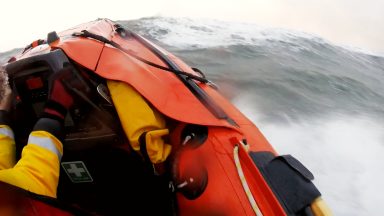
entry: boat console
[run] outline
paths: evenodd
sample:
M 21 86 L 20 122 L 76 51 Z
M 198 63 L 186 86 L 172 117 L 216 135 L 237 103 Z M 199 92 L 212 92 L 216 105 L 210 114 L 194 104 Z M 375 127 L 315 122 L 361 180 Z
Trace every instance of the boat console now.
M 161 210 L 170 211 L 168 199 L 164 199 L 169 193 L 167 180 L 153 175 L 137 153 L 132 150 L 125 137 L 124 133 L 120 128 L 119 120 L 109 95 L 105 80 L 86 70 L 75 63 L 69 61 L 66 55 L 60 49 L 48 53 L 37 55 L 9 63 L 6 67 L 15 98 L 12 113 L 13 128 L 17 145 L 17 153 L 19 157 L 23 146 L 27 144 L 29 134 L 42 112 L 48 96 L 49 84 L 48 80 L 50 76 L 66 67 L 70 67 L 77 86 L 84 85 L 74 91 L 75 97 L 74 107 L 68 113 L 65 119 L 65 128 L 66 136 L 64 142 L 64 152 L 62 160 L 58 190 L 58 201 L 80 207 L 86 211 L 101 214 L 115 215 L 126 212 L 139 211 L 151 214 Z M 143 205 L 152 202 L 156 208 L 146 210 Z M 127 199 L 131 201 L 130 209 L 126 207 Z M 83 83 L 76 83 L 79 79 Z M 122 195 L 126 199 L 119 199 Z M 87 78 L 83 79 L 85 74 Z

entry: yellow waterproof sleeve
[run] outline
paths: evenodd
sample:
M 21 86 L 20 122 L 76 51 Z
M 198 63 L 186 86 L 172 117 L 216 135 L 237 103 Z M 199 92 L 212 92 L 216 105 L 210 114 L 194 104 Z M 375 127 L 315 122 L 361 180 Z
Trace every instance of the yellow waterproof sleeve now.
M 11 128 L 5 125 L 0 125 L 0 170 L 12 168 L 15 164 L 15 144 L 13 130 L 12 132 Z
M 160 163 L 166 160 L 171 151 L 171 145 L 165 143 L 162 137 L 169 133 L 166 127 L 165 121 L 162 115 L 156 110 L 152 108 L 138 92 L 129 85 L 123 82 L 108 80 L 107 83 L 110 93 L 124 131 L 134 150 L 140 151 L 140 147 L 139 138 L 143 133 L 147 132 L 145 139 L 148 155 L 152 163 Z
M 56 193 L 60 169 L 60 162 L 63 151 L 62 145 L 60 141 L 50 133 L 43 131 L 35 131 L 30 134 L 28 144 L 23 149 L 21 158 L 13 168 L 2 170 L 0 170 L 0 181 L 19 187 L 37 194 L 44 195 L 52 197 L 56 197 Z

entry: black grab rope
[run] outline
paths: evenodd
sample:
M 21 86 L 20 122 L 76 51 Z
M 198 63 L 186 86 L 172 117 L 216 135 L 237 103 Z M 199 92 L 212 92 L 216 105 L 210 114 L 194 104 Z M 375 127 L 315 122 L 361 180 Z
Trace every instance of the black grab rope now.
M 146 64 L 154 67 L 159 69 L 174 73 L 174 74 L 187 76 L 188 78 L 196 80 L 203 83 L 211 83 L 209 80 L 204 77 L 197 76 L 183 71 L 177 70 L 176 70 L 162 66 L 147 60 L 137 55 L 130 50 L 124 48 L 115 42 L 111 41 L 104 37 L 90 32 L 86 30 L 83 30 L 79 33 L 73 33 L 72 35 L 74 36 L 91 38 L 97 40 L 106 44 L 109 44 L 136 59 Z

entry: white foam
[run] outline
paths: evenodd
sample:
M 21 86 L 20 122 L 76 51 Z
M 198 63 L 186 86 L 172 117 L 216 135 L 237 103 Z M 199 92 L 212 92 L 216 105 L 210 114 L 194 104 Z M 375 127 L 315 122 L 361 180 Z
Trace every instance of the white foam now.
M 343 215 L 347 216 L 360 215 L 384 215 L 384 210 L 381 206 L 383 200 L 382 195 L 384 192 L 384 126 L 375 120 L 364 117 L 339 115 L 320 120 L 310 120 L 303 122 L 292 122 L 288 125 L 278 125 L 260 121 L 255 111 L 248 106 L 245 106 L 245 102 L 240 99 L 237 102 L 238 107 L 255 122 L 270 142 L 280 154 L 292 154 L 307 166 L 315 175 L 315 183 L 322 193 L 324 198 L 331 207 L 335 215 Z
M 307 39 L 316 44 L 327 44 L 336 48 L 339 47 L 354 52 L 362 53 L 370 55 L 383 56 L 383 55 L 359 48 L 342 45 L 337 45 L 317 35 L 295 30 L 262 26 L 252 23 L 236 22 L 222 21 L 210 19 L 184 18 L 179 17 L 175 18 L 158 16 L 157 17 L 142 19 L 141 22 L 149 32 L 151 36 L 168 45 L 184 49 L 209 48 L 219 46 L 242 45 L 260 45 L 269 46 L 271 41 L 280 41 L 290 44 L 289 49 L 296 51 L 308 50 L 313 51 L 311 47 L 304 43 L 301 43 L 301 39 Z M 166 30 L 166 34 L 158 33 Z
M 149 34 L 153 36 L 164 43 L 181 48 L 195 48 L 219 46 L 224 46 L 240 44 L 253 44 L 253 45 L 270 40 L 295 40 L 299 37 L 314 40 L 321 42 L 326 41 L 319 37 L 302 32 L 275 28 L 270 28 L 261 26 L 251 23 L 229 22 L 209 19 L 172 18 L 166 17 L 157 17 L 153 19 L 147 19 L 141 20 L 148 30 L 149 28 Z M 168 31 L 166 35 L 159 34 L 157 33 L 162 30 Z

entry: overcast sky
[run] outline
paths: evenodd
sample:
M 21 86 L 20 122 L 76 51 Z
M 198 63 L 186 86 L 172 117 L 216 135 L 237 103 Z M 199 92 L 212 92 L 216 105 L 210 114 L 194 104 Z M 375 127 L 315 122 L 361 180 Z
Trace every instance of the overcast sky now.
M 293 29 L 315 34 L 338 44 L 361 48 L 368 51 L 384 53 L 384 0 L 256 0 L 137 0 L 133 1 L 127 0 L 106 0 L 102 1 L 92 0 L 68 0 L 64 1 L 46 0 L 8 0 L 1 1 L 0 22 L 1 33 L 0 52 L 6 51 L 13 48 L 22 47 L 36 39 L 45 38 L 47 33 L 54 30 L 60 31 L 78 24 L 96 19 L 100 17 L 115 20 L 125 20 L 157 15 L 179 17 L 193 17 L 256 23 L 265 26 Z

